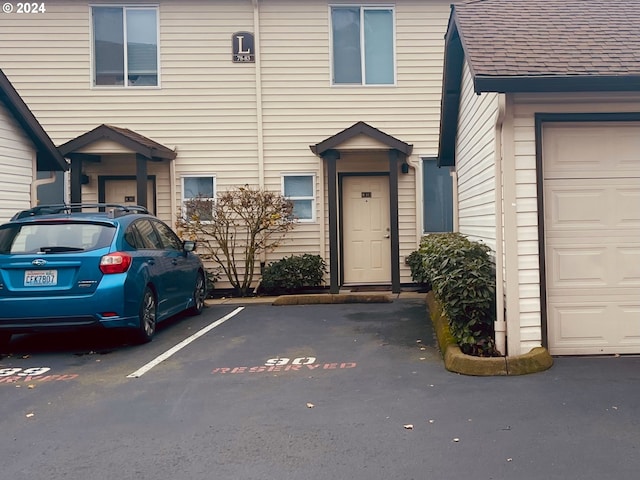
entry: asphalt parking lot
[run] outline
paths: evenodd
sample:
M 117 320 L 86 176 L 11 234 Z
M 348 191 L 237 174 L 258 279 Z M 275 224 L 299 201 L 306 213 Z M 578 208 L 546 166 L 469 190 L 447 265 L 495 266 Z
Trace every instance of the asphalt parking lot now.
M 634 478 L 640 466 L 640 358 L 558 358 L 552 370 L 524 377 L 467 377 L 446 372 L 436 349 L 423 298 L 409 298 L 385 304 L 286 306 L 228 304 L 210 307 L 199 317 L 179 318 L 162 327 L 151 344 L 134 347 L 123 344 L 118 336 L 88 335 L 21 336 L 12 341 L 10 354 L 0 354 L 0 449 L 3 453 L 3 479 L 194 479 L 450 479 L 461 478 L 508 479 L 573 479 Z

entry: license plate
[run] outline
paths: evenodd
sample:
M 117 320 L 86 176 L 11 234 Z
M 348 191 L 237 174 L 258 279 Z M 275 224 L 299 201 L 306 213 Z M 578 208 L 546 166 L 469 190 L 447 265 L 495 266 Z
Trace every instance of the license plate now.
M 25 270 L 24 285 L 27 286 L 53 286 L 57 285 L 57 270 Z

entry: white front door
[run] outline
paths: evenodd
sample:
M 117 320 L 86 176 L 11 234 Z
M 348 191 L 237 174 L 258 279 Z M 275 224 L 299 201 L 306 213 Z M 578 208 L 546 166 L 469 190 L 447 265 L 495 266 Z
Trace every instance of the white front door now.
M 137 185 L 136 180 L 121 179 L 105 180 L 105 203 L 108 203 L 124 205 L 138 205 L 140 204 L 137 198 Z M 153 180 L 149 179 L 147 182 L 147 208 L 150 212 L 154 212 L 155 208 L 155 204 L 153 196 Z
M 387 176 L 344 176 L 342 184 L 343 275 L 345 284 L 370 284 L 391 283 L 391 254 L 389 200 L 389 180 Z
M 572 354 L 640 353 L 640 123 L 583 124 L 550 125 L 544 129 L 544 189 L 547 305 L 549 350 L 553 355 Z

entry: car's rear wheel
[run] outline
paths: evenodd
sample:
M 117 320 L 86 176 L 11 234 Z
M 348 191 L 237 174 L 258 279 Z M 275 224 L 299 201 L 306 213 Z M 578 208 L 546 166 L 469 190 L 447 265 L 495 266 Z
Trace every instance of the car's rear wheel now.
M 195 283 L 193 295 L 193 305 L 188 309 L 188 313 L 192 315 L 197 315 L 201 314 L 204 308 L 205 301 L 206 295 L 206 283 L 204 275 L 202 272 L 198 272 Z
M 146 287 L 141 301 L 139 313 L 139 325 L 134 335 L 134 340 L 138 343 L 146 343 L 152 340 L 155 333 L 157 325 L 157 303 L 155 295 L 151 288 Z
M 0 332 L 0 351 L 9 345 L 12 335 L 11 333 L 5 332 Z

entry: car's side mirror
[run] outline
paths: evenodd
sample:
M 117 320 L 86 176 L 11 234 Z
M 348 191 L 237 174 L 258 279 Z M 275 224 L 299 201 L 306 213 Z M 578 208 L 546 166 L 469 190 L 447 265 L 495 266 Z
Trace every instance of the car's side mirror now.
M 192 252 L 196 250 L 196 246 L 197 246 L 196 242 L 191 240 L 185 240 L 183 243 L 183 249 L 187 252 Z

